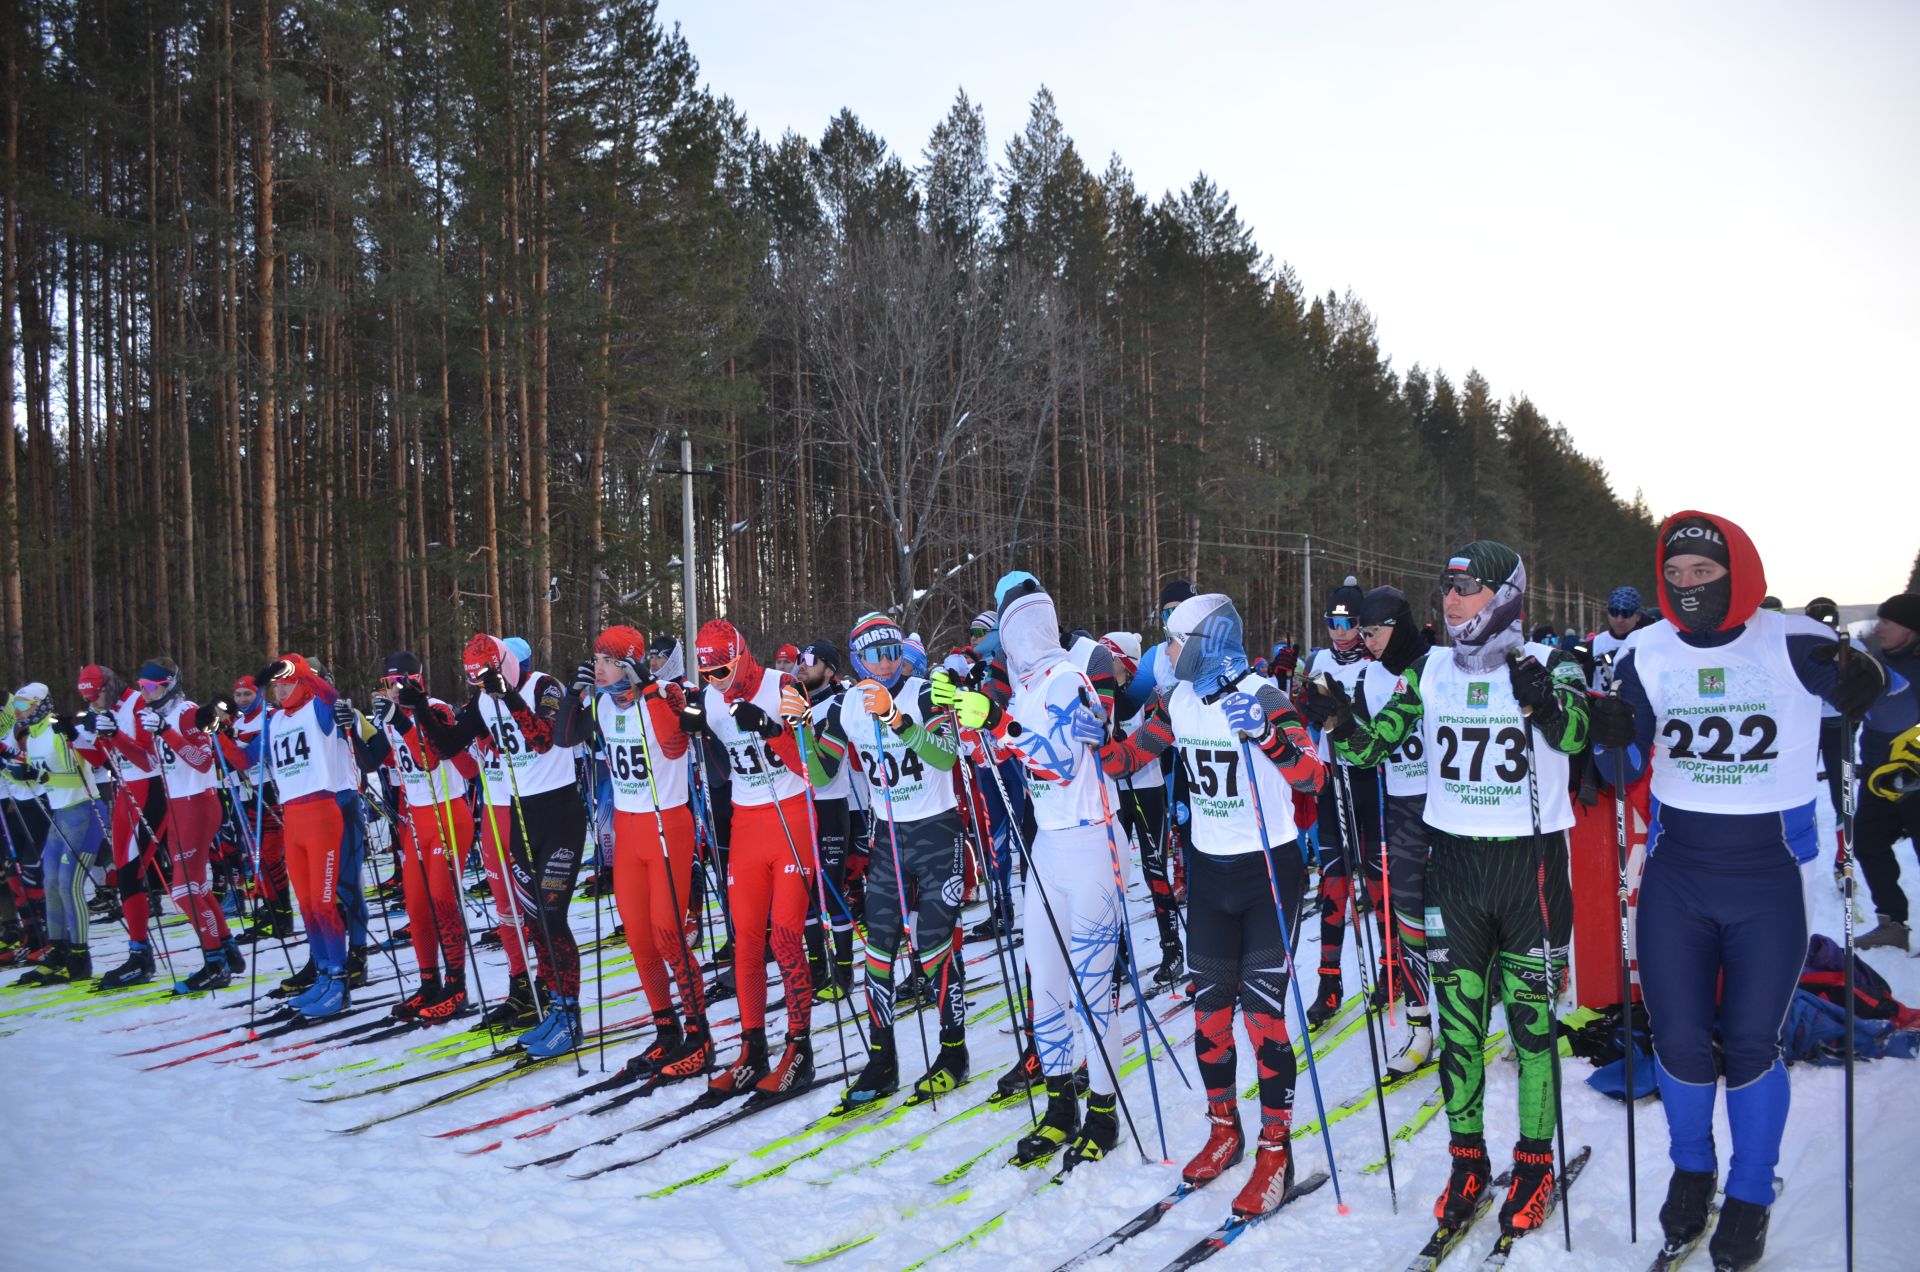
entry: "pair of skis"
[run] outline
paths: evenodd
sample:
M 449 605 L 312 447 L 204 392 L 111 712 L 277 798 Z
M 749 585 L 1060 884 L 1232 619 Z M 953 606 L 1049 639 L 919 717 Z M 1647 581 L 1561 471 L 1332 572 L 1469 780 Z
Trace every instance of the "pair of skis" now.
M 1407 1272 L 1433 1272 L 1463 1242 L 1480 1219 L 1492 1209 L 1495 1199 L 1511 1180 L 1510 1171 L 1497 1177 L 1483 1190 L 1473 1212 L 1465 1222 L 1457 1225 L 1440 1224 L 1407 1266 Z M 1539 1227 L 1543 1227 L 1591 1159 L 1591 1146 L 1585 1146 L 1567 1162 L 1565 1173 L 1556 1183 Z M 1515 1244 L 1524 1236 L 1526 1232 L 1502 1232 L 1480 1265 L 1483 1270 L 1503 1268 Z

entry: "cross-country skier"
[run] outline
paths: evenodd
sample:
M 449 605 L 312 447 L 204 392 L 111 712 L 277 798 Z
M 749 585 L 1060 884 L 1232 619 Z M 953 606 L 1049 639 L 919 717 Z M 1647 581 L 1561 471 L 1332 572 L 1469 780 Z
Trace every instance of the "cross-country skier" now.
M 1314 792 L 1325 775 L 1312 738 L 1280 689 L 1247 667 L 1242 619 L 1224 594 L 1202 594 L 1180 604 L 1168 618 L 1166 656 L 1177 680 L 1172 690 L 1156 690 L 1139 729 L 1102 749 L 1103 765 L 1111 775 L 1154 769 L 1160 754 L 1173 747 L 1188 775 L 1192 855 L 1188 874 L 1189 956 L 1195 983 L 1196 1057 L 1208 1099 L 1209 1138 L 1183 1172 L 1188 1183 L 1208 1183 L 1241 1160 L 1246 1146 L 1238 1109 L 1234 1016 L 1239 1002 L 1258 1070 L 1260 1123 L 1255 1170 L 1232 1205 L 1238 1216 L 1262 1215 L 1279 1204 L 1293 1176 L 1289 1140 L 1296 1066 L 1284 1018 L 1289 954 L 1274 903 L 1276 890 L 1290 931 L 1298 922 L 1305 878 L 1293 820 L 1293 791 Z
M 26 732 L 24 754 L 12 777 L 30 785 L 35 801 L 47 811 L 50 821 L 41 852 L 41 874 L 51 951 L 37 969 L 20 978 L 22 984 L 53 984 L 92 978 L 88 938 L 89 913 L 83 898 L 84 881 L 104 838 L 102 810 L 95 802 L 90 765 L 73 750 L 78 726 L 54 717 L 49 690 L 36 681 L 15 692 L 13 703 L 17 722 Z
M 1598 693 L 1605 693 L 1611 682 L 1613 665 L 1620 657 L 1630 637 L 1637 631 L 1652 624 L 1642 612 L 1642 599 L 1638 590 L 1629 584 L 1613 588 L 1608 600 L 1605 628 L 1595 634 L 1587 646 L 1594 665 L 1589 677 L 1591 688 Z
M 129 941 L 127 961 L 100 977 L 101 989 L 117 989 L 150 982 L 155 970 L 150 933 L 151 915 L 148 881 L 159 846 L 155 832 L 166 816 L 166 803 L 151 748 L 137 715 L 140 695 L 109 668 L 91 663 L 80 671 L 76 686 L 93 711 L 92 724 L 99 754 L 118 782 L 110 828 L 112 859 Z
M 1157 985 L 1173 986 L 1184 972 L 1179 910 L 1170 879 L 1167 781 L 1161 763 L 1146 765 L 1121 777 L 1121 799 L 1117 811 L 1124 829 L 1138 841 L 1142 869 L 1154 911 L 1162 959 L 1152 978 Z M 1112 632 L 1101 638 L 1116 662 L 1116 675 L 1122 685 L 1131 685 L 1138 672 L 1143 649 L 1140 635 L 1132 632 Z M 1146 719 L 1146 704 L 1122 723 L 1121 732 L 1129 736 L 1136 734 Z
M 1781 1057 L 1781 1031 L 1805 961 L 1808 937 L 1799 866 L 1818 855 L 1816 754 L 1822 698 L 1847 715 L 1866 714 L 1870 729 L 1898 731 L 1916 720 L 1914 689 L 1864 655 L 1841 658 L 1842 642 L 1818 620 L 1758 608 L 1766 585 L 1761 560 L 1744 530 L 1724 517 L 1689 510 L 1668 518 L 1659 531 L 1656 562 L 1666 620 L 1640 632 L 1615 664 L 1614 693 L 1594 706 L 1593 735 L 1608 774 L 1623 754 L 1629 782 L 1651 761 L 1653 810 L 1637 910 L 1637 953 L 1674 1169 L 1659 1219 L 1670 1247 L 1694 1242 L 1703 1234 L 1719 1177 L 1713 1123 L 1716 1089 L 1723 1077 L 1733 1145 L 1722 1211 L 1709 1247 L 1717 1269 L 1747 1269 L 1762 1256 L 1791 1087 Z
M 1503 1001 L 1519 1062 L 1519 1138 L 1500 1220 L 1507 1233 L 1528 1232 L 1543 1223 L 1554 1190 L 1552 1008 L 1570 934 L 1572 909 L 1565 832 L 1574 822 L 1568 791 L 1569 759 L 1587 744 L 1588 699 L 1580 666 L 1568 653 L 1521 641 L 1526 573 L 1520 557 L 1506 545 L 1484 540 L 1467 544 L 1451 556 L 1441 577 L 1450 646 L 1431 649 L 1406 668 L 1393 695 L 1365 722 L 1356 718 L 1346 692 L 1331 677 L 1310 680 L 1309 690 L 1341 756 L 1360 766 L 1378 765 L 1416 735 L 1429 761 L 1424 817 L 1432 835 L 1426 886 L 1426 932 L 1441 1026 L 1440 1068 L 1451 1134 L 1452 1173 L 1434 1211 L 1444 1225 L 1467 1223 L 1492 1176 L 1485 1142 L 1483 1046 L 1493 998 Z M 1540 838 L 1534 841 L 1529 781 L 1539 802 Z M 1549 953 L 1540 949 L 1544 909 L 1548 918 Z
M 938 1096 L 966 1082 L 970 1070 L 964 1030 L 964 961 L 956 957 L 958 914 L 964 897 L 966 848 L 951 774 L 959 749 L 949 721 L 937 718 L 929 681 L 910 673 L 902 630 L 884 614 L 868 613 L 855 622 L 848 643 L 850 666 L 861 678 L 823 718 L 810 758 L 810 780 L 824 789 L 855 764 L 865 772 L 874 795 L 875 839 L 866 879 L 866 979 L 869 1025 L 867 1064 L 842 1101 L 852 1108 L 890 1095 L 899 1085 L 899 1063 L 894 1030 L 894 972 L 911 917 L 919 965 L 934 986 L 940 1012 L 939 1055 L 913 1087 L 917 1095 Z
M 852 989 L 853 917 L 847 895 L 852 826 L 851 802 L 857 785 L 864 790 L 867 782 L 851 763 L 832 770 L 832 779 L 815 790 L 813 797 L 817 858 L 825 880 L 827 915 L 809 914 L 807 943 L 816 999 L 834 1001 L 847 998 Z M 828 717 L 838 710 L 846 688 L 838 680 L 840 657 L 836 644 L 816 640 L 798 652 L 794 674 L 807 695 L 815 737 L 819 736 Z M 821 929 L 831 932 L 831 951 Z

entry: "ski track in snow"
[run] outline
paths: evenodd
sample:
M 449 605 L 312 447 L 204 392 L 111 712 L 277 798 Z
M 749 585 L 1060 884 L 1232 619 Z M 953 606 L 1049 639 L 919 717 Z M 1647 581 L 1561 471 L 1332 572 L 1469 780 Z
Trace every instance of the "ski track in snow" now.
M 353 1137 L 330 1130 L 417 1103 L 464 1078 L 328 1105 L 306 1103 L 285 1075 L 378 1056 L 397 1058 L 430 1034 L 353 1047 L 261 1071 L 207 1059 L 149 1073 L 122 1051 L 203 1032 L 240 1014 L 195 1001 L 156 1004 L 77 1021 L 23 1015 L 0 1024 L 0 1098 L 10 1129 L 9 1221 L 0 1231 L 0 1267 L 12 1269 L 202 1269 L 227 1263 L 282 1269 L 520 1269 L 565 1263 L 591 1268 L 762 1269 L 872 1230 L 881 1236 L 818 1266 L 852 1272 L 905 1268 L 1012 1204 L 1001 1228 L 931 1265 L 964 1272 L 1053 1267 L 1174 1186 L 1178 1167 L 1204 1138 L 1203 1104 L 1162 1060 L 1158 1069 L 1171 1165 L 1161 1164 L 1145 1072 L 1124 1080 L 1152 1165 L 1141 1162 L 1124 1133 L 1116 1154 L 1028 1204 L 1019 1204 L 1047 1175 L 999 1167 L 1012 1145 L 993 1150 L 957 1185 L 937 1187 L 934 1178 L 1025 1123 L 1026 1109 L 984 1111 L 867 1170 L 815 1183 L 983 1099 L 1015 1053 L 1004 1015 L 971 1031 L 974 1084 L 742 1191 L 731 1184 L 825 1139 L 818 1135 L 763 1159 L 747 1154 L 830 1108 L 837 1083 L 634 1168 L 580 1183 L 567 1176 L 655 1148 L 699 1119 L 582 1152 L 559 1168 L 505 1169 L 644 1121 L 695 1094 L 684 1086 L 522 1142 L 510 1137 L 560 1115 L 537 1115 L 449 1141 L 428 1136 L 563 1094 L 585 1083 L 565 1063 Z M 1247 1234 L 1209 1267 L 1398 1270 L 1419 1246 L 1446 1171 L 1444 1114 L 1396 1154 L 1399 1212 L 1392 1211 L 1385 1174 L 1359 1173 L 1380 1152 L 1379 1117 L 1370 1107 L 1333 1127 L 1349 1215 L 1338 1215 L 1330 1186 Z M 1573 1255 L 1564 1251 L 1559 1223 L 1517 1246 L 1510 1267 L 1642 1270 L 1658 1248 L 1658 1211 L 1668 1176 L 1664 1117 L 1655 1099 L 1638 1107 L 1640 1244 L 1628 1245 L 1623 1107 L 1586 1086 L 1587 1063 L 1565 1065 L 1568 1152 L 1592 1143 L 1595 1156 L 1572 1193 Z M 1793 1104 L 1779 1171 L 1791 1185 L 1774 1210 L 1765 1269 L 1842 1267 L 1841 1068 L 1792 1068 Z M 1907 1268 L 1920 1234 L 1920 1211 L 1909 1208 L 1910 1147 L 1920 1135 L 1913 1063 L 1889 1059 L 1857 1069 L 1857 1258 L 1864 1267 Z M 1218 1223 L 1250 1167 L 1246 1163 L 1098 1265 L 1155 1269 Z M 1366 1038 L 1356 1035 L 1330 1054 L 1319 1075 L 1329 1105 L 1370 1083 Z M 1513 1137 L 1515 1068 L 1502 1060 L 1488 1068 L 1489 1145 L 1500 1160 Z M 1825 859 L 1804 872 L 1815 930 L 1840 938 L 1841 906 Z M 1891 951 L 1868 954 L 1904 1002 L 1920 1003 L 1920 963 Z M 814 1009 L 819 1071 L 838 1074 L 841 1056 L 830 1003 Z M 640 1196 L 736 1156 L 741 1159 L 722 1177 L 653 1201 Z M 1389 1125 L 1397 1127 L 1433 1087 L 1428 1076 L 1389 1096 Z M 1192 1079 L 1191 1016 L 1183 1007 L 1164 1025 Z M 94 924 L 96 968 L 117 964 L 124 944 L 117 929 Z M 897 1031 L 906 1080 L 921 1067 L 918 1025 L 903 1019 Z M 1497 1231 L 1485 1221 L 1447 1266 L 1471 1269 Z M 1136 891 L 1132 907 L 1143 959 L 1153 950 L 1149 909 Z M 1318 1134 L 1295 1146 L 1301 1176 L 1325 1162 Z M 496 951 L 481 955 L 490 997 L 504 989 L 505 965 Z M 905 1221 L 899 1217 L 972 1186 L 969 1199 Z M 1314 1117 L 1310 1081 L 1301 1072 L 1296 1120 Z M 267 949 L 261 980 L 286 974 L 278 949 Z M 975 995 L 975 1015 L 1003 1000 L 997 984 Z M 634 987 L 631 969 L 608 975 L 609 993 Z M 1717 1121 L 1723 1167 L 1730 1153 L 1723 1103 Z M 1354 991 L 1357 943 L 1348 934 L 1347 986 Z M 634 1050 L 626 1041 L 606 1051 L 610 1071 Z M 991 956 L 973 969 L 976 982 L 998 977 Z M 1901 846 L 1907 879 L 1920 882 L 1910 845 Z M 1241 1046 L 1241 1085 L 1252 1080 L 1252 1056 Z M 460 1153 L 499 1138 L 501 1149 L 474 1157 Z M 592 915 L 576 907 L 575 928 L 591 935 Z M 591 1079 L 599 1077 L 597 1050 L 582 1052 Z M 782 1017 L 775 1009 L 768 1030 L 777 1049 Z M 1300 945 L 1306 958 L 1317 933 L 1309 922 Z

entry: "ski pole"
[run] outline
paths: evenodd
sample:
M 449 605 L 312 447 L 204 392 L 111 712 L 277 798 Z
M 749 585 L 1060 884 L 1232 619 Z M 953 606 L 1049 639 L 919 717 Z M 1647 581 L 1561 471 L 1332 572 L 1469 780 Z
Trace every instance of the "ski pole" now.
M 801 758 L 803 790 L 816 857 L 815 886 L 823 951 L 823 964 L 828 967 L 830 977 L 834 948 L 834 935 L 827 905 L 827 872 L 819 850 L 819 823 L 809 774 L 810 762 L 805 730 L 797 722 L 793 726 Z M 832 999 L 837 1033 L 842 1054 L 843 1081 L 851 1081 L 850 1062 L 844 1036 L 844 1023 L 839 996 Z M 865 1034 L 860 1032 L 856 1015 L 856 1032 L 865 1048 Z
M 138 830 L 144 830 L 149 848 L 156 853 L 161 843 L 160 837 L 148 821 L 141 803 L 134 799 L 119 758 L 110 742 L 102 748 L 115 772 L 119 788 L 118 797 L 125 799 L 134 813 Z M 138 833 L 130 829 L 129 859 L 126 867 L 134 872 L 133 884 L 143 893 L 147 892 L 146 877 L 152 865 L 145 851 L 138 847 Z M 177 980 L 178 976 L 172 963 L 161 914 L 151 914 L 150 919 L 150 934 L 158 945 L 170 979 Z M 10 832 L 6 832 L 10 851 L 12 847 Z M 0 831 L 5 831 L 4 819 L 0 819 Z M 123 881 L 120 885 L 124 894 L 127 885 Z
M 1629 870 L 1630 855 L 1627 806 L 1627 759 L 1625 747 L 1616 754 L 1615 821 L 1618 867 L 1619 973 L 1625 1040 L 1624 1069 L 1625 1075 L 1630 1243 L 1637 1243 L 1637 1174 L 1635 1054 L 1632 983 L 1630 969 L 1630 893 Z M 1609 695 L 1618 697 L 1619 684 L 1610 684 Z
M 429 795 L 434 801 L 438 822 L 443 829 L 445 850 L 466 950 L 466 967 L 473 969 L 472 980 L 483 1021 L 490 1009 L 487 1004 L 477 949 L 461 898 L 465 890 L 461 865 L 466 851 L 455 843 L 455 827 L 451 812 L 452 802 L 449 785 L 439 774 L 440 767 L 448 761 L 437 760 L 430 748 L 430 741 L 422 734 L 422 755 L 430 764 L 427 773 Z M 422 874 L 424 879 L 428 863 L 424 855 L 421 861 Z M 463 985 L 466 979 L 463 968 Z
M 1243 763 L 1247 771 L 1251 803 L 1260 840 L 1276 919 L 1279 925 L 1289 985 L 1296 1010 L 1301 1018 L 1301 1029 L 1316 1109 L 1335 1194 L 1337 1211 L 1342 1214 L 1349 1213 L 1341 1189 L 1338 1166 L 1331 1140 L 1330 1127 L 1318 1074 L 1311 1034 L 1306 1024 L 1306 1009 L 1294 961 L 1291 929 L 1279 891 L 1277 872 L 1253 764 L 1253 750 L 1249 740 L 1242 736 L 1239 740 Z
M 1365 852 L 1346 765 L 1336 754 L 1334 758 L 1335 800 L 1344 852 L 1348 860 L 1350 884 L 1349 900 L 1356 936 L 1358 974 L 1368 1037 L 1373 1086 L 1383 1142 L 1392 1209 L 1397 1213 L 1397 1192 L 1391 1136 L 1386 1117 L 1386 1103 L 1380 1056 L 1381 1047 L 1375 1036 L 1378 1014 L 1373 1004 L 1370 965 L 1374 957 L 1371 936 L 1361 904 L 1366 891 Z
M 1383 956 L 1382 965 L 1386 983 L 1387 1018 L 1389 1023 L 1395 1023 L 1396 978 L 1395 969 L 1402 959 L 1395 911 L 1392 899 L 1390 844 L 1386 808 L 1386 766 L 1384 762 L 1376 772 L 1380 860 L 1383 882 L 1383 900 L 1378 914 Z
M 899 943 L 889 964 L 889 976 L 893 974 L 899 955 L 904 952 L 911 968 L 919 966 L 913 932 L 910 926 L 904 878 L 903 862 L 900 854 L 889 773 L 890 757 L 885 748 L 881 721 L 870 714 L 874 731 L 874 754 L 883 793 L 886 821 L 889 832 L 899 914 Z M 931 1071 L 932 1065 L 926 1034 L 924 1012 L 916 1011 L 915 1015 L 923 1052 L 923 1060 Z M 873 1013 L 876 1029 L 881 1023 L 873 1008 L 871 986 L 869 982 L 869 1012 Z
M 248 993 L 248 1028 L 250 1040 L 255 1037 L 256 1011 L 258 983 L 259 950 L 257 944 L 248 963 L 249 980 Z M 235 807 L 234 816 L 240 827 L 243 851 L 251 854 L 257 879 L 260 875 L 258 844 L 248 834 L 244 809 Z M 216 733 L 209 738 L 211 752 L 223 785 L 229 776 L 237 776 L 226 764 L 220 749 L 219 739 Z M 256 910 L 255 921 L 259 921 Z
M 1844 714 L 1841 765 L 1842 806 L 1841 817 L 1842 885 L 1844 909 L 1843 931 L 1845 960 L 1845 1065 L 1843 1089 L 1843 1117 L 1844 1223 L 1846 1268 L 1851 1272 L 1854 1261 L 1855 1125 L 1855 1036 L 1854 897 L 1855 883 L 1853 846 L 1857 805 L 1854 759 L 1855 720 L 1851 714 Z M 1836 658 L 1836 677 L 1843 676 L 1853 654 L 1852 641 L 1842 634 Z
M 1533 833 L 1532 849 L 1541 924 L 1541 953 L 1543 974 L 1545 979 L 1547 1042 L 1550 1059 L 1559 1163 L 1559 1189 L 1565 1188 L 1566 1157 L 1562 1095 L 1555 1006 L 1558 995 L 1558 982 L 1552 959 L 1551 921 L 1545 890 L 1546 864 L 1541 827 L 1540 799 L 1536 775 L 1534 733 L 1529 712 L 1522 712 L 1529 717 L 1522 725 L 1526 759 L 1526 777 Z M 1572 1252 L 1570 1213 L 1565 1204 L 1560 1207 L 1563 1220 L 1563 1235 L 1567 1251 Z M 1516 646 L 1507 656 L 1510 667 L 1532 659 L 1523 646 Z
M 607 897 L 604 891 L 593 898 L 596 1001 L 597 1006 L 598 1070 L 605 1073 L 605 992 L 603 959 L 604 945 L 602 906 Z M 596 763 L 590 746 L 586 758 L 584 778 L 588 816 L 591 824 L 589 832 L 597 845 L 604 846 L 600 838 L 600 813 L 597 795 L 597 775 Z M 580 781 L 581 775 L 576 769 L 576 781 Z M 610 874 L 611 860 L 606 864 Z

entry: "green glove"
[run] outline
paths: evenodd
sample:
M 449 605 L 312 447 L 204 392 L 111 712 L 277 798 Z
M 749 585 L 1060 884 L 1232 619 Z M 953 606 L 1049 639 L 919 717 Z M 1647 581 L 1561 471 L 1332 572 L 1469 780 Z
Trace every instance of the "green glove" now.
M 957 720 L 963 728 L 978 729 L 987 724 L 994 711 L 994 704 L 986 694 L 975 691 L 962 691 L 955 697 L 954 706 Z
M 930 695 L 932 703 L 937 707 L 946 708 L 953 707 L 962 691 L 959 683 L 948 670 L 943 668 L 935 670 L 930 680 Z

